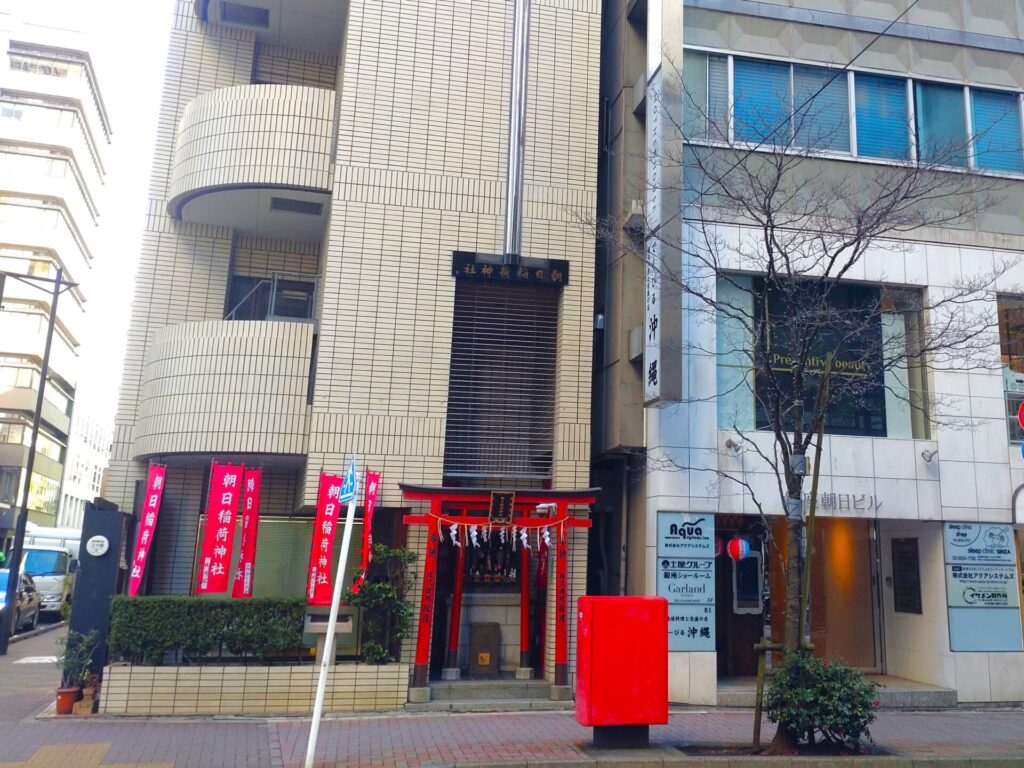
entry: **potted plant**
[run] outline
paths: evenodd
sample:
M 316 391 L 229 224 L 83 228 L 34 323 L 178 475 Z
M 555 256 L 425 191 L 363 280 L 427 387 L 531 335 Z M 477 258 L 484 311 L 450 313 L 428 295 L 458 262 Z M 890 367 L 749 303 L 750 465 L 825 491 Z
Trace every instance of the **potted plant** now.
M 98 633 L 94 630 L 84 634 L 70 630 L 65 638 L 58 639 L 57 665 L 62 671 L 61 684 L 56 691 L 56 712 L 60 715 L 72 714 L 75 702 L 79 699 L 82 686 L 86 683 L 89 677 L 93 654 L 99 643 Z

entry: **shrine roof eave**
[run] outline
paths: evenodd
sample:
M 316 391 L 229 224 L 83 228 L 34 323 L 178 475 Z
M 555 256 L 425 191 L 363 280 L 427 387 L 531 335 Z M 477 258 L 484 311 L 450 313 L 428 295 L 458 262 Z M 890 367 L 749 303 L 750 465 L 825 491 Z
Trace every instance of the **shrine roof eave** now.
M 399 484 L 403 497 L 407 500 L 415 501 L 472 502 L 489 503 L 492 491 L 505 492 L 515 492 L 515 504 L 539 504 L 565 502 L 572 504 L 593 504 L 601 488 L 565 490 L 523 489 L 519 490 L 467 488 L 405 484 Z

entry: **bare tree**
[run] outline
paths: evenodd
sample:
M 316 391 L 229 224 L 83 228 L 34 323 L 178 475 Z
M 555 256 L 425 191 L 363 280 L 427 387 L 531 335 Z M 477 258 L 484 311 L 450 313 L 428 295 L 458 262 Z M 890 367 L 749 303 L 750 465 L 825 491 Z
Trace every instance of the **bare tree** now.
M 683 114 L 668 114 L 676 135 L 660 142 L 661 152 L 645 160 L 679 171 L 658 176 L 683 180 L 665 196 L 683 200 L 676 226 L 650 221 L 639 238 L 624 237 L 620 222 L 601 222 L 598 233 L 643 261 L 664 295 L 716 330 L 682 342 L 685 355 L 714 356 L 720 371 L 715 397 L 740 405 L 731 412 L 719 404 L 738 445 L 776 476 L 780 504 L 787 516 L 784 646 L 788 653 L 800 647 L 804 608 L 800 558 L 809 455 L 821 433 L 886 435 L 885 407 L 902 409 L 907 429 L 922 438 L 936 421 L 955 422 L 926 384 L 932 368 L 988 369 L 999 365 L 997 320 L 990 301 L 997 281 L 1009 264 L 977 264 L 950 285 L 929 288 L 868 284 L 863 277 L 866 258 L 902 257 L 908 236 L 925 228 L 971 227 L 1005 182 L 956 168 L 973 148 L 962 143 L 932 143 L 918 148 L 918 158 L 855 163 L 835 159 L 835 146 L 848 146 L 849 128 L 823 85 L 783 115 L 748 114 L 745 122 L 710 103 L 705 94 L 685 96 Z M 759 497 L 744 472 L 671 462 L 681 470 L 708 472 L 714 485 L 733 484 L 744 489 L 764 517 L 769 501 Z

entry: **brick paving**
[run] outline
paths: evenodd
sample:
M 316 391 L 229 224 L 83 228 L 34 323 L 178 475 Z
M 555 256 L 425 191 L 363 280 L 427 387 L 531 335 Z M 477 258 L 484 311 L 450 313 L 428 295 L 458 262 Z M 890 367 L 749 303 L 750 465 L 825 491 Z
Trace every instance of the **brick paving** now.
M 309 723 L 300 719 L 129 719 L 87 718 L 39 720 L 34 716 L 50 704 L 59 673 L 52 665 L 13 664 L 17 658 L 54 654 L 56 632 L 12 645 L 10 656 L 0 660 L 0 766 L 77 765 L 88 754 L 90 766 L 165 765 L 195 768 L 238 766 L 289 768 L 302 764 Z M 401 768 L 438 767 L 471 762 L 535 762 L 543 760 L 571 760 L 589 757 L 590 730 L 577 725 L 571 712 L 526 712 L 487 714 L 418 714 L 372 715 L 327 719 L 322 726 L 318 757 L 325 765 L 358 768 Z M 1024 767 L 1024 708 L 1000 710 L 961 710 L 923 713 L 883 712 L 872 730 L 877 749 L 894 755 L 956 758 L 1010 757 Z M 651 727 L 652 743 L 668 748 L 686 745 L 746 743 L 750 736 L 753 715 L 748 711 L 685 710 L 674 712 L 668 725 Z M 765 724 L 764 740 L 771 738 L 772 726 Z

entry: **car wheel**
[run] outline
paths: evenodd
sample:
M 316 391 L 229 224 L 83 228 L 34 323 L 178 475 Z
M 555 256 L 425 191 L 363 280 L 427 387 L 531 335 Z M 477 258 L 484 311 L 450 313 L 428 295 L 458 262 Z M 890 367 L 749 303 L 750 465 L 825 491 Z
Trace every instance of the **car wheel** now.
M 32 620 L 27 629 L 29 631 L 35 630 L 37 627 L 41 610 L 38 605 Z

